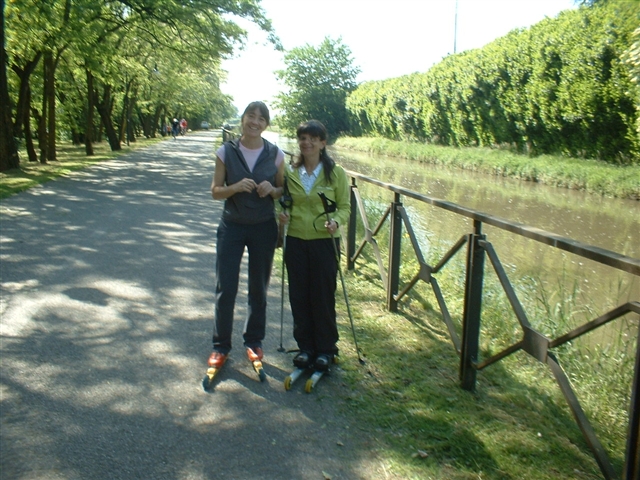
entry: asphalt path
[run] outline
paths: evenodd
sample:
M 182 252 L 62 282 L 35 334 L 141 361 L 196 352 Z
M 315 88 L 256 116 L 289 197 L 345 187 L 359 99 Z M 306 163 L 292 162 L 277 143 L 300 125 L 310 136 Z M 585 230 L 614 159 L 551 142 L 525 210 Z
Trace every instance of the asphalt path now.
M 201 384 L 211 346 L 214 292 L 215 233 L 223 203 L 212 199 L 209 190 L 214 167 L 215 132 L 194 132 L 174 140 L 167 140 L 7 198 L 0 203 L 0 478 L 5 479 L 356 479 L 385 478 L 384 468 L 375 456 L 375 442 L 341 410 L 344 400 L 339 368 L 323 379 L 314 392 L 306 395 L 302 381 L 286 393 L 282 382 L 291 368 L 291 354 L 277 352 L 280 342 L 280 265 L 275 264 L 270 288 L 265 360 L 266 382 L 260 383 L 244 353 L 241 334 L 246 314 L 246 277 L 243 272 L 236 310 L 232 353 L 211 394 L 203 391 Z M 284 347 L 294 348 L 289 311 L 285 312 Z

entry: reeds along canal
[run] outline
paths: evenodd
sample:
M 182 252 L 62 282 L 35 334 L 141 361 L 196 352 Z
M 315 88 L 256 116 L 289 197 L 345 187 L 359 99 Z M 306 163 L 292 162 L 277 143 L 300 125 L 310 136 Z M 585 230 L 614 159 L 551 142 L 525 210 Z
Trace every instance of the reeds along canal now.
M 332 151 L 334 158 L 346 168 L 424 194 L 527 225 L 634 258 L 640 258 L 640 202 L 635 200 L 607 198 L 571 189 L 550 187 L 540 184 L 460 170 L 452 170 L 392 157 L 359 153 L 338 149 Z M 486 226 L 483 231 L 494 245 L 513 282 L 520 283 L 521 294 L 537 297 L 522 300 L 541 303 L 540 308 L 555 312 L 565 324 L 557 328 L 573 328 L 624 302 L 640 299 L 640 278 L 574 255 Z M 449 248 L 463 233 L 471 231 L 470 221 L 410 199 L 404 199 L 405 205 L 422 232 L 420 242 L 426 257 L 433 248 Z M 634 338 L 640 317 L 635 314 L 628 314 L 604 329 L 599 329 L 585 339 L 588 343 L 617 342 L 622 336 Z M 362 185 L 361 190 L 371 195 L 370 203 L 388 204 L 392 199 L 391 193 Z M 278 137 L 277 142 L 288 151 L 297 152 L 296 144 Z

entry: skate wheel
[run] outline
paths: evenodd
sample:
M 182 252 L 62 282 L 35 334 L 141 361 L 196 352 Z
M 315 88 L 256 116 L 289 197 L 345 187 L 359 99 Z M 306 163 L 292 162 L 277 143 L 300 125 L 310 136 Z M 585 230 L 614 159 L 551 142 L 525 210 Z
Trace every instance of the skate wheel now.
M 284 387 L 286 391 L 289 391 L 291 387 L 292 383 L 292 379 L 291 376 L 287 376 L 284 381 Z
M 258 373 L 259 379 L 262 383 L 263 382 L 266 380 L 266 374 L 263 369 L 260 369 Z
M 313 381 L 312 379 L 308 379 L 305 384 L 305 393 L 311 393 L 311 392 L 313 389 Z

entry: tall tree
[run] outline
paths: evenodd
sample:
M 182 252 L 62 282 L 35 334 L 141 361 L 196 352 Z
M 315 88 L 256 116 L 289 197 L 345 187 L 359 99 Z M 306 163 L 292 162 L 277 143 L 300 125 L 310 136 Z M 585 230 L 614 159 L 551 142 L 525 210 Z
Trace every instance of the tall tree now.
M 5 0 L 0 0 L 0 38 L 2 42 L 0 50 L 0 153 L 0 171 L 4 171 L 19 166 L 19 159 L 17 147 L 13 135 L 10 100 L 8 92 L 7 67 L 7 56 L 5 46 L 5 18 L 4 14 Z
M 294 132 L 299 123 L 312 118 L 321 121 L 332 136 L 349 130 L 346 102 L 347 95 L 357 88 L 356 78 L 360 70 L 353 62 L 350 49 L 342 43 L 342 39 L 333 40 L 327 37 L 317 48 L 308 44 L 293 49 L 285 55 L 284 61 L 287 68 L 276 72 L 277 77 L 289 88 L 288 92 L 283 92 L 276 96 L 276 107 L 282 110 L 283 114 L 278 120 L 278 124 L 287 131 Z

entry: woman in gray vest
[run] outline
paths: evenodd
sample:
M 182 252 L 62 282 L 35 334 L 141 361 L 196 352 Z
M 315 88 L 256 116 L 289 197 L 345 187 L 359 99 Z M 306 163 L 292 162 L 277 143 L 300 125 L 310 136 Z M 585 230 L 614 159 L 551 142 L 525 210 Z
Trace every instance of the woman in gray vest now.
M 244 343 L 250 361 L 259 363 L 263 356 L 262 341 L 265 335 L 267 290 L 278 233 L 275 217 L 274 200 L 282 196 L 284 172 L 284 154 L 281 149 L 262 138 L 261 134 L 268 127 L 270 119 L 268 107 L 262 102 L 252 102 L 246 107 L 241 120 L 241 138 L 223 144 L 217 152 L 215 171 L 211 191 L 214 199 L 226 201 L 217 232 L 216 271 L 216 297 L 213 336 L 213 351 L 207 363 L 214 373 L 224 364 L 231 349 L 231 343 L 234 309 L 239 280 L 240 263 L 246 246 L 249 255 L 248 268 L 248 316 L 243 334 Z

